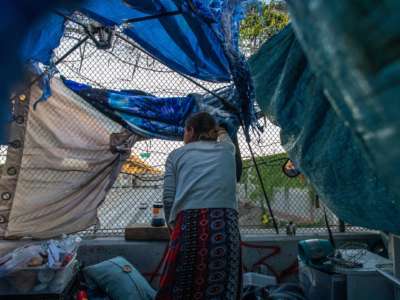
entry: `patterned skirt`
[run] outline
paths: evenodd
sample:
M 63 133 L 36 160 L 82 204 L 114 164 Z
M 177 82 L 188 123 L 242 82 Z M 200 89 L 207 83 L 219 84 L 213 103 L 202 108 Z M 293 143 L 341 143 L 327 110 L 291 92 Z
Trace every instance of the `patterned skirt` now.
M 240 235 L 238 224 L 238 213 L 233 209 L 194 209 L 181 211 L 177 216 L 174 229 L 171 235 L 171 239 L 164 263 L 164 268 L 160 280 L 160 289 L 156 296 L 157 300 L 202 299 L 224 299 L 231 300 L 240 299 L 242 275 L 241 262 Z

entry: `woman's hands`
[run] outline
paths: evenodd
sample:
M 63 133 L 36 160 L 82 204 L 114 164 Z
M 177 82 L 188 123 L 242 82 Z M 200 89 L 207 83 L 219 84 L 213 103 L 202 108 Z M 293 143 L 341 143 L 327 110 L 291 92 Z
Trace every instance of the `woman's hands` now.
M 217 135 L 219 136 L 223 135 L 228 133 L 227 132 L 225 128 L 220 126 L 219 124 L 216 128 L 217 132 Z

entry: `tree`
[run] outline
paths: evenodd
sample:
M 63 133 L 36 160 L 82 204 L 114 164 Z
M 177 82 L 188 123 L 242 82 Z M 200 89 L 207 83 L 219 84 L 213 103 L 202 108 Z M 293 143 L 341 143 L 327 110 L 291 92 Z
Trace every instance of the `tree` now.
M 262 2 L 252 5 L 249 9 L 246 18 L 241 22 L 240 34 L 241 46 L 246 55 L 251 55 L 268 39 L 286 26 L 289 22 L 289 16 L 286 7 L 285 2 L 281 1 L 272 1 L 268 4 Z

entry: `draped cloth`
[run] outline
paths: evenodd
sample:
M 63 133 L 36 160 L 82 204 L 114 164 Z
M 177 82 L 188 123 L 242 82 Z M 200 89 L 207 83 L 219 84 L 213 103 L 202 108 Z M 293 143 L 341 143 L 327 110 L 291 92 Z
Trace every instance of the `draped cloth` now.
M 9 209 L 0 211 L 6 221 L 6 225 L 1 233 L 7 237 L 19 237 L 48 238 L 67 233 L 77 232 L 97 223 L 97 209 L 104 200 L 108 191 L 111 187 L 120 171 L 123 162 L 129 155 L 132 146 L 139 136 L 128 132 L 121 126 L 103 115 L 80 97 L 65 86 L 60 79 L 53 78 L 51 83 L 52 95 L 47 102 L 42 103 L 34 111 L 30 104 L 24 139 L 23 149 L 20 165 L 16 164 L 17 173 L 11 176 L 17 181 L 12 190 L 9 186 L 1 183 L 12 175 L 2 176 L 0 183 L 0 194 L 9 193 L 12 197 L 7 201 Z M 41 90 L 35 85 L 31 90 L 31 99 L 40 98 Z M 7 161 L 13 161 L 12 157 L 7 157 Z

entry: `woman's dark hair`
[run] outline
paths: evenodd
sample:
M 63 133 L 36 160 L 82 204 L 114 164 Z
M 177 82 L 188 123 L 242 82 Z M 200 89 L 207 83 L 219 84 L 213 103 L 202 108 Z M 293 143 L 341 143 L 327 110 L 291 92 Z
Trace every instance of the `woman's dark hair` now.
M 215 120 L 209 113 L 205 112 L 200 112 L 192 115 L 187 118 L 185 125 L 186 128 L 192 128 L 194 132 L 193 140 L 201 140 L 216 141 L 218 137 L 217 132 L 217 124 Z

